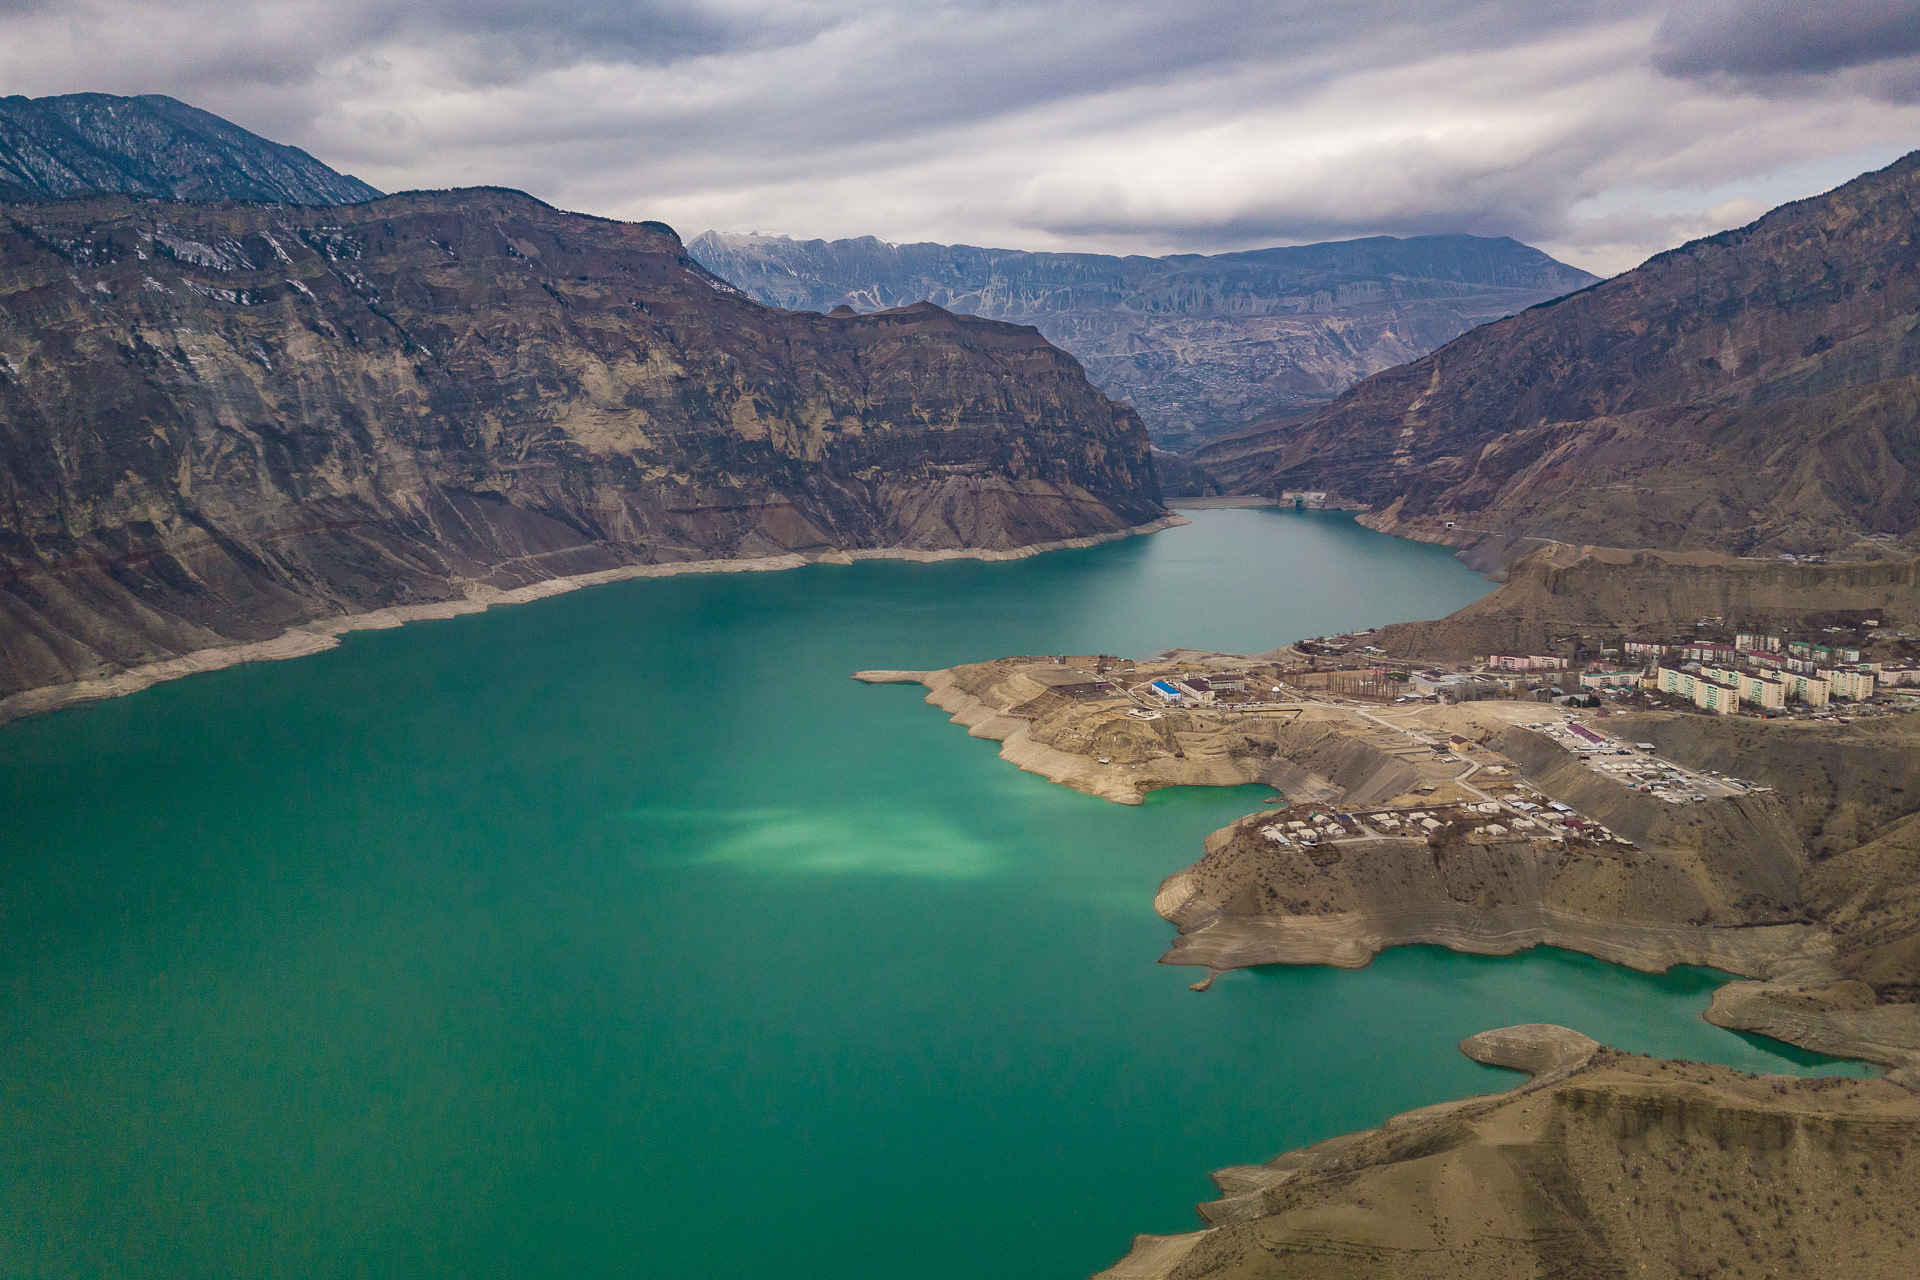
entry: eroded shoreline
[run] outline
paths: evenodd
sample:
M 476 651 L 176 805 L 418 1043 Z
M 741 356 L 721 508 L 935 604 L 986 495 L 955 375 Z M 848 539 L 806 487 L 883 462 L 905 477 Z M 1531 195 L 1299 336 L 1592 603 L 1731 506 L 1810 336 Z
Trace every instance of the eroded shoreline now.
M 251 662 L 288 660 L 337 648 L 340 636 L 355 631 L 388 629 L 412 622 L 450 618 L 548 598 L 583 588 L 634 579 L 678 576 L 683 574 L 779 571 L 819 564 L 849 564 L 864 560 L 899 560 L 926 564 L 953 560 L 1012 561 L 1054 551 L 1080 549 L 1189 524 L 1187 519 L 1171 512 L 1165 517 L 1123 530 L 1008 549 L 873 549 L 623 566 L 584 574 L 555 577 L 512 589 L 499 589 L 480 583 L 466 583 L 464 597 L 334 616 L 297 624 L 272 639 L 207 648 L 94 679 L 24 690 L 0 699 L 0 725 L 81 703 L 129 695 L 163 682 Z
M 1105 656 L 1014 658 L 935 671 L 860 671 L 859 681 L 915 683 L 972 736 L 1000 741 L 1000 755 L 1023 770 L 1112 802 L 1134 804 L 1159 786 L 1268 784 L 1285 793 L 1286 806 L 1253 813 L 1209 837 L 1203 858 L 1161 883 L 1153 906 L 1180 931 L 1161 962 L 1203 968 L 1202 991 L 1222 972 L 1272 963 L 1363 967 L 1387 947 L 1437 944 L 1462 953 L 1504 955 L 1552 945 L 1649 973 L 1692 964 L 1750 979 L 1720 987 L 1706 1020 L 1827 1054 L 1879 1064 L 1896 1082 L 1920 1089 L 1920 1006 L 1879 999 L 1836 967 L 1833 928 L 1807 916 L 1797 888 L 1809 864 L 1780 799 L 1763 793 L 1680 808 L 1596 776 L 1544 735 L 1507 721 L 1486 704 L 1404 713 L 1401 719 L 1299 697 L 1236 708 L 1155 708 L 1138 690 L 1173 672 L 1255 671 L 1264 687 L 1276 658 L 1177 651 L 1139 662 Z M 1543 821 L 1551 805 L 1598 820 Z

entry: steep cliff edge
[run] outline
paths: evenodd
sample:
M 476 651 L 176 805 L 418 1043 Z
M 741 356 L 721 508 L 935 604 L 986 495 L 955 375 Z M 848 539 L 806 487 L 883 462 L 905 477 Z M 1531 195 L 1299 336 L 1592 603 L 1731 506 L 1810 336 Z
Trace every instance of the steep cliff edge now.
M 1375 1130 L 1337 1137 L 1262 1164 L 1215 1173 L 1222 1198 L 1199 1207 L 1207 1228 L 1180 1236 L 1139 1236 L 1128 1256 L 1095 1280 L 1271 1280 L 1305 1275 L 1324 1280 L 1408 1280 L 1467 1275 L 1495 1280 L 1541 1277 L 1841 1275 L 1893 1279 L 1920 1269 L 1920 1241 L 1909 1212 L 1920 1190 L 1920 1097 L 1887 1082 L 1752 1076 L 1721 1067 L 1654 1060 L 1609 1049 L 1565 1028 L 1531 1025 L 1478 1034 L 1460 1046 L 1474 1060 L 1536 1073 L 1512 1091 L 1407 1112 Z
M 708 232 L 688 243 L 700 262 L 770 306 L 826 311 L 840 305 L 869 311 L 926 300 L 956 311 L 1031 324 L 1082 361 L 1095 385 L 1138 408 L 1161 448 L 1185 448 L 1278 414 L 1318 407 L 1362 377 L 1418 357 L 1472 327 L 1593 283 L 1596 278 L 1511 239 L 1468 236 L 1382 237 L 1214 255 L 1130 256 L 1026 251 L 939 244 L 890 244 L 871 237 L 831 241 Z M 1191 484 L 1168 492 L 1203 493 Z
M 1920 508 L 1920 259 L 1913 250 L 1920 227 L 1920 152 L 1822 196 L 1782 206 L 1749 226 L 1691 243 L 1590 288 L 1470 332 L 1419 361 L 1373 376 L 1312 417 L 1194 454 L 1230 491 L 1270 494 L 1290 489 L 1324 490 L 1369 510 L 1368 523 L 1393 533 L 1458 543 L 1484 534 L 1541 536 L 1579 543 L 1742 552 L 1842 550 L 1876 534 L 1897 534 L 1911 556 Z
M 338 209 L 175 204 L 121 197 L 0 208 L 0 696 L 276 636 L 309 620 L 450 601 L 635 566 L 882 550 L 999 552 L 1119 534 L 1163 518 L 1146 436 L 1135 415 L 1094 390 L 1076 363 L 1030 328 L 950 315 L 930 305 L 847 319 L 761 308 L 693 263 L 669 228 L 564 214 L 516 192 L 413 193 Z

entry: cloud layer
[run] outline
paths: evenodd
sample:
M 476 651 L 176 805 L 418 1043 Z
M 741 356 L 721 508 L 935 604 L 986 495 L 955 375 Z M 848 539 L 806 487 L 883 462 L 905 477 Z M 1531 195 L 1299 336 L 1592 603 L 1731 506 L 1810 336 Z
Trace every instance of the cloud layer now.
M 1920 146 L 1920 0 L 1695 0 L 1687 5 L 1620 0 L 1268 0 L 1024 0 L 418 0 L 405 6 L 359 0 L 280 0 L 243 9 L 197 0 L 0 0 L 0 89 L 33 95 L 80 91 L 171 93 L 389 189 L 486 183 L 519 186 L 565 207 L 681 227 L 1117 251 L 1216 250 L 1361 235 L 1462 231 L 1513 235 L 1595 271 L 1617 271 L 1690 236 L 1717 230 Z

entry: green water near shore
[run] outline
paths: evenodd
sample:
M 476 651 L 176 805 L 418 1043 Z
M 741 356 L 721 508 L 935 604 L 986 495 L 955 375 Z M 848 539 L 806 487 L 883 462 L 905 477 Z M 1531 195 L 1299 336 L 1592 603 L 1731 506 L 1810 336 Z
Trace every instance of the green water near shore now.
M 624 583 L 476 616 L 348 636 L 336 652 L 200 676 L 0 731 L 0 1273 L 23 1276 L 1052 1278 L 1086 1275 L 1123 1253 L 1132 1232 L 1190 1230 L 1207 1171 L 1378 1122 L 1392 1112 L 1509 1083 L 1454 1051 L 1461 1036 L 1517 1021 L 1560 1021 L 1620 1047 L 1777 1072 L 1832 1068 L 1700 1022 L 1716 976 L 1693 970 L 1650 978 L 1559 951 L 1492 960 L 1425 948 L 1389 952 L 1367 970 L 1277 969 L 1227 975 L 1205 996 L 1184 990 L 1194 971 L 1155 964 L 1171 932 L 1149 909 L 1158 880 L 1197 858 L 1203 835 L 1255 807 L 1265 790 L 1160 792 L 1139 808 L 1110 805 L 1018 772 L 904 687 L 853 684 L 854 669 L 931 667 L 1019 652 L 1146 652 L 1176 644 L 1255 651 L 1307 634 L 1448 612 L 1490 588 L 1440 549 L 1386 539 L 1333 514 L 1223 509 L 1153 537 L 1004 564 L 863 564 Z

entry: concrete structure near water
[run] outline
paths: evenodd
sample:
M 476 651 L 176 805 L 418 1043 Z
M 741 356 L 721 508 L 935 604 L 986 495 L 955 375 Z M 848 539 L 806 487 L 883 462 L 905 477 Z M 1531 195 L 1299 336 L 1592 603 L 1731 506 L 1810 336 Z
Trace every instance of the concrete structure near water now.
M 1213 684 L 1206 678 L 1195 676 L 1189 676 L 1173 681 L 1174 688 L 1182 695 L 1182 700 L 1188 700 L 1202 704 L 1209 704 L 1215 701 L 1216 695 Z

